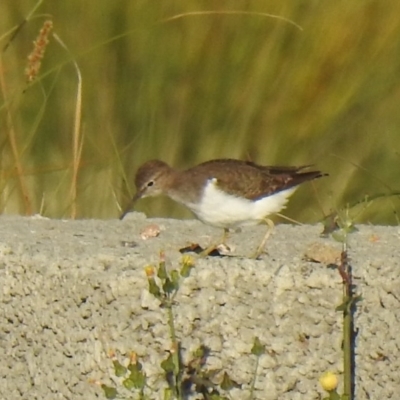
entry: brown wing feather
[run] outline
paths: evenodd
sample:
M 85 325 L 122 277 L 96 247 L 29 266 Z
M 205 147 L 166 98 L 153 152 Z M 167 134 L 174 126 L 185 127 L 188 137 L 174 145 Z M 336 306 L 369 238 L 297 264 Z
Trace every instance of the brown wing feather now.
M 200 175 L 199 178 L 207 179 L 216 178 L 217 184 L 221 189 L 233 195 L 244 197 L 251 200 L 269 196 L 280 191 L 294 187 L 306 181 L 325 176 L 319 171 L 299 172 L 309 166 L 291 167 L 269 166 L 260 166 L 252 162 L 229 159 L 220 159 L 203 163 L 196 167 L 196 175 Z M 190 171 L 193 173 L 192 168 L 185 173 Z

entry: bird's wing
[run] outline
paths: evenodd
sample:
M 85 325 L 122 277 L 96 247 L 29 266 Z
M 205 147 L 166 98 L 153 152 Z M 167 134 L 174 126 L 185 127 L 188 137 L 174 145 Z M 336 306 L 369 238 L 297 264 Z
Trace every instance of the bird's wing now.
M 196 167 L 196 174 L 200 174 L 204 180 L 215 178 L 217 186 L 222 190 L 230 194 L 252 200 L 268 196 L 281 191 L 291 188 L 309 180 L 322 176 L 321 171 L 300 172 L 307 166 L 297 167 L 280 167 L 260 166 L 254 163 L 245 161 L 226 159 L 208 161 Z

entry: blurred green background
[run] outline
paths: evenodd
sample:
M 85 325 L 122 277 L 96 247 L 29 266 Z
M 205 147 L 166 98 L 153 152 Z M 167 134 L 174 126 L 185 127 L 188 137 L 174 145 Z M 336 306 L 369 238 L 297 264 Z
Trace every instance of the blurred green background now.
M 36 212 L 51 217 L 69 217 L 75 200 L 78 218 L 115 218 L 134 192 L 133 179 L 137 167 L 147 159 L 160 158 L 179 168 L 185 168 L 210 159 L 225 157 L 248 159 L 264 164 L 299 165 L 311 163 L 331 176 L 303 186 L 293 197 L 286 214 L 303 222 L 319 221 L 326 214 L 361 202 L 350 210 L 357 222 L 398 223 L 400 183 L 400 1 L 291 0 L 269 1 L 130 0 L 85 2 L 79 0 L 59 1 L 8 0 L 0 2 L 1 72 L 2 81 L 0 109 L 1 149 L 1 191 L 0 208 L 5 214 Z M 24 72 L 34 41 L 46 19 L 53 20 L 55 32 L 67 49 L 51 36 L 39 75 L 33 85 L 27 85 Z M 70 194 L 73 177 L 73 136 L 78 80 L 72 60 L 76 61 L 82 75 L 82 151 L 77 180 L 77 198 Z M 161 198 L 141 200 L 137 208 L 152 216 L 190 217 L 185 208 Z M 274 14 L 294 21 L 302 30 L 285 21 L 267 16 L 262 13 Z M 11 129 L 14 133 L 18 162 L 10 144 Z M 34 5 L 40 5 L 31 16 Z M 27 191 L 21 191 L 21 180 Z

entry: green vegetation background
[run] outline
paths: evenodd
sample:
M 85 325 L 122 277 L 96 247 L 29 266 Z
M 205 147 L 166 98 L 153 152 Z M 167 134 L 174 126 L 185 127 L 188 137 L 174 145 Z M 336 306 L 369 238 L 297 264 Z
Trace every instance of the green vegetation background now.
M 134 192 L 133 179 L 136 168 L 147 159 L 160 158 L 181 169 L 212 158 L 227 157 L 249 159 L 265 164 L 313 164 L 331 176 L 302 187 L 294 196 L 286 214 L 303 222 L 317 221 L 330 212 L 361 202 L 350 210 L 360 222 L 397 223 L 400 159 L 400 1 L 297 0 L 210 1 L 188 0 L 51 1 L 7 0 L 0 3 L 1 74 L 3 81 L 0 104 L 1 172 L 0 210 L 4 213 L 39 213 L 51 217 L 69 217 L 74 204 L 79 218 L 116 218 Z M 24 71 L 33 43 L 46 18 L 53 20 L 54 32 L 68 48 L 66 50 L 51 36 L 38 78 L 32 85 L 27 85 Z M 73 133 L 79 79 L 71 59 L 75 60 L 82 75 L 82 149 L 77 178 L 73 174 Z M 153 216 L 189 217 L 184 209 L 168 200 L 151 199 L 140 202 L 138 208 Z M 22 174 L 10 145 L 10 130 L 14 132 Z M 267 16 L 261 13 L 274 14 L 291 20 L 301 27 Z M 77 186 L 76 197 L 70 193 L 74 180 Z M 36 5 L 40 5 L 33 14 L 28 15 Z M 21 191 L 21 179 L 27 190 Z

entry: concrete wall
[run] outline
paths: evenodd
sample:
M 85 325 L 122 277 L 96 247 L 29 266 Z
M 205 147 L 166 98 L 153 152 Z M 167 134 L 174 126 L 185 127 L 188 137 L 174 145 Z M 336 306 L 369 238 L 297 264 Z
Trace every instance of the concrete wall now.
M 206 245 L 220 237 L 221 232 L 195 221 L 148 220 L 141 214 L 131 214 L 125 221 L 59 221 L 40 218 L 2 217 L 0 232 L 0 352 L 0 399 L 59 399 L 90 400 L 104 397 L 100 388 L 91 381 L 111 382 L 112 364 L 108 354 L 111 349 L 124 361 L 132 350 L 139 355 L 153 387 L 161 387 L 159 364 L 170 348 L 166 312 L 148 292 L 144 266 L 158 261 L 159 250 L 165 250 L 168 268 L 178 267 L 181 256 L 178 249 L 194 241 Z M 264 234 L 266 227 L 244 228 L 241 233 L 233 233 L 228 241 L 237 256 L 196 259 L 195 267 L 176 298 L 175 324 L 187 360 L 190 352 L 203 343 L 211 349 L 208 366 L 226 370 L 243 388 L 232 392 L 232 399 L 247 399 L 256 358 L 250 353 L 255 335 L 266 345 L 267 353 L 261 357 L 255 396 L 259 400 L 319 399 L 318 377 L 326 370 L 342 371 L 341 337 L 342 333 L 342 315 L 334 309 L 341 302 L 342 286 L 338 271 L 305 259 L 305 254 L 313 258 L 332 257 L 326 246 L 333 247 L 333 257 L 341 245 L 333 240 L 320 238 L 321 227 L 279 225 L 267 243 L 268 253 L 259 261 L 240 256 L 252 253 Z M 398 227 L 361 226 L 349 239 L 349 251 L 357 292 L 363 296 L 356 313 L 357 345 L 356 352 L 357 400 L 398 398 L 400 391 L 400 232 Z M 140 234 L 150 223 L 162 228 L 159 237 L 143 240 Z

